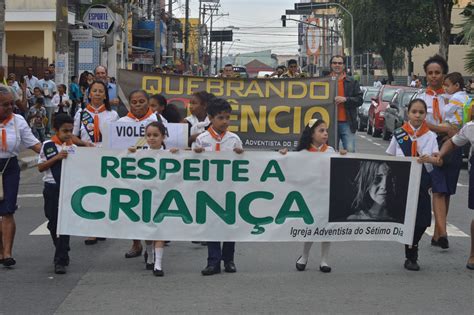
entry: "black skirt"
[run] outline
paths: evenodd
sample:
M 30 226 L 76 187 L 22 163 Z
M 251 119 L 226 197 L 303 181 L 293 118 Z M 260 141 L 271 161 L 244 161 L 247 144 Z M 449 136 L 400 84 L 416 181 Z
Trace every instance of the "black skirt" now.
M 16 156 L 9 159 L 0 159 L 0 170 L 4 170 L 3 169 L 8 160 L 8 164 L 5 169 L 3 175 L 3 183 L 4 199 L 0 203 L 0 216 L 12 214 L 16 211 L 17 207 L 17 199 L 19 187 L 20 177 L 20 169 Z

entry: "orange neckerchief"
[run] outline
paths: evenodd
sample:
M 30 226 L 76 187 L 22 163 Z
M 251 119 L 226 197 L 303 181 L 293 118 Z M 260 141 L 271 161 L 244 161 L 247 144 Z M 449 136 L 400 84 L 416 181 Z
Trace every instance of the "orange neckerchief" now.
M 328 146 L 327 144 L 324 144 L 321 146 L 319 148 L 312 144 L 311 143 L 310 149 L 309 147 L 308 151 L 313 152 L 325 152 L 327 150 Z
M 98 108 L 97 109 L 88 104 L 86 108 L 89 112 L 94 113 L 94 141 L 95 143 L 100 141 L 100 131 L 99 120 L 99 116 L 98 114 L 106 110 L 105 105 L 102 105 Z
M 445 92 L 444 89 L 440 88 L 441 89 L 434 90 L 430 88 L 427 88 L 426 93 L 427 94 L 431 96 L 433 96 L 432 107 L 433 105 L 433 115 L 434 119 L 440 123 L 442 122 L 442 116 L 440 111 L 439 104 L 438 95 L 442 94 Z
M 153 111 L 150 107 L 148 111 L 143 117 L 139 118 L 137 118 L 130 112 L 128 112 L 127 117 L 134 119 L 137 122 L 142 121 L 146 119 L 155 113 Z
M 411 156 L 415 157 L 416 155 L 417 157 L 417 139 L 428 132 L 429 132 L 429 129 L 425 121 L 424 123 L 423 121 L 422 125 L 418 128 L 416 132 L 413 129 L 411 125 L 407 122 L 405 122 L 402 127 L 410 136 L 414 138 L 414 140 L 412 140 L 411 152 Z
M 62 142 L 57 135 L 55 135 L 51 137 L 51 141 L 52 141 L 56 144 L 60 146 L 64 145 L 64 144 L 68 146 L 74 145 L 73 144 L 72 139 L 68 140 L 70 141 Z
M 6 152 L 8 149 L 7 140 L 6 125 L 13 119 L 14 115 L 12 114 L 0 123 L 1 133 L 1 147 L 2 151 Z
M 212 127 L 209 127 L 207 131 L 208 131 L 212 138 L 216 140 L 216 146 L 215 151 L 220 151 L 220 143 L 222 140 L 226 132 L 225 130 L 222 134 L 218 134 Z

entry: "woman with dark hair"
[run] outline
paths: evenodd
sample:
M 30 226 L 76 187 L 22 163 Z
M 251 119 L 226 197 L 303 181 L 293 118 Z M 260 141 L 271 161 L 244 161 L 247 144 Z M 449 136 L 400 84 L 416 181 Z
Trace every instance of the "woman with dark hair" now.
M 183 119 L 181 114 L 178 108 L 175 104 L 167 104 L 167 105 L 162 113 L 162 115 L 168 123 L 183 123 Z
M 441 146 L 444 141 L 457 133 L 457 128 L 453 125 L 446 122 L 447 96 L 443 87 L 444 78 L 448 73 L 449 69 L 446 61 L 442 56 L 434 55 L 426 60 L 423 66 L 426 75 L 427 87 L 426 91 L 417 97 L 424 100 L 427 105 L 426 123 L 429 129 L 437 134 L 438 138 L 438 145 Z M 462 157 L 459 150 L 452 154 L 450 163 L 444 163 L 442 167 L 435 166 L 433 172 L 431 172 L 432 186 L 433 211 L 435 219 L 435 227 L 431 244 L 445 249 L 449 248 L 447 229 L 447 215 L 449 207 L 450 196 L 456 194 L 457 183 L 459 175 L 459 171 L 455 171 L 462 162 Z
M 395 220 L 388 207 L 390 200 L 394 198 L 395 186 L 394 177 L 387 163 L 379 161 L 362 161 L 358 172 L 354 181 L 357 194 L 352 204 L 352 208 L 355 212 L 346 218 L 349 220 L 359 220 L 390 221 Z
M 14 266 L 16 262 L 12 255 L 12 250 L 16 227 L 14 218 L 14 214 L 17 208 L 17 201 L 20 177 L 20 170 L 17 159 L 21 146 L 29 148 L 38 153 L 40 152 L 41 144 L 32 133 L 30 128 L 25 120 L 22 116 L 13 113 L 14 101 L 14 96 L 10 89 L 4 86 L 0 86 L 0 132 L 2 140 L 0 144 L 0 167 L 2 186 L 0 189 L 1 196 L 0 201 L 0 264 L 6 267 Z
M 103 133 L 107 132 L 109 123 L 116 121 L 119 119 L 117 112 L 112 110 L 110 105 L 107 87 L 103 81 L 95 81 L 89 86 L 88 97 L 89 102 L 85 108 L 78 111 L 75 116 L 74 120 L 73 141 L 76 145 L 101 147 L 103 139 L 102 137 Z M 85 240 L 85 245 L 92 245 L 97 243 L 97 238 L 89 238 Z
M 164 111 L 165 111 L 167 104 L 167 99 L 161 94 L 153 94 L 149 99 L 149 105 L 152 109 L 155 114 L 159 122 L 166 123 L 168 122 L 166 118 L 162 116 Z

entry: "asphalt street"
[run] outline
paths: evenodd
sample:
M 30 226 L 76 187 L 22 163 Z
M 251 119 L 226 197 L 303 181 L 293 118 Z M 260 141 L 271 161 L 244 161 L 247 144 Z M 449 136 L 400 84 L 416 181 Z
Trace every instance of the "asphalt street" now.
M 84 246 L 83 238 L 71 237 L 71 262 L 66 275 L 55 275 L 53 269 L 53 246 L 44 224 L 41 174 L 34 168 L 22 172 L 19 203 L 20 207 L 16 214 L 17 229 L 14 252 L 18 264 L 12 269 L 0 267 L 0 314 L 123 314 L 214 313 L 218 314 L 257 313 L 287 314 L 292 313 L 370 314 L 374 313 L 427 314 L 472 314 L 474 309 L 474 273 L 465 268 L 470 243 L 469 226 L 474 212 L 467 209 L 468 175 L 466 170 L 462 170 L 458 186 L 458 193 L 452 198 L 449 218 L 450 249 L 445 251 L 430 246 L 430 236 L 425 234 L 420 244 L 420 272 L 411 272 L 403 269 L 404 255 L 403 245 L 390 242 L 341 242 L 332 244 L 329 262 L 334 271 L 325 275 L 318 270 L 319 246 L 315 243 L 306 272 L 297 272 L 295 262 L 301 250 L 302 243 L 237 243 L 235 260 L 238 272 L 234 274 L 224 273 L 210 277 L 201 277 L 200 270 L 206 265 L 207 247 L 186 242 L 172 242 L 165 248 L 164 265 L 165 277 L 157 278 L 144 268 L 143 258 L 124 259 L 124 254 L 130 246 L 131 241 L 110 239 L 93 246 Z M 357 137 L 357 151 L 362 153 L 383 154 L 389 143 L 360 133 Z

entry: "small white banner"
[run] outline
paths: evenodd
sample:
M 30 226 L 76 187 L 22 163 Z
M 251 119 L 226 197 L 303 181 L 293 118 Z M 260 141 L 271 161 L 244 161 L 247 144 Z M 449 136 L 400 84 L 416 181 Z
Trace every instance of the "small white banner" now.
M 145 131 L 146 124 L 141 122 L 113 122 L 109 124 L 109 143 L 108 148 L 115 149 L 125 149 L 134 146 L 141 147 L 146 146 Z M 168 134 L 164 142 L 167 148 L 175 148 L 184 149 L 188 147 L 188 124 L 184 123 L 164 123 Z
M 298 152 L 282 155 L 276 152 L 245 152 L 240 155 L 230 152 L 197 153 L 182 150 L 174 155 L 166 151 L 140 150 L 135 153 L 105 149 L 79 148 L 63 162 L 58 233 L 68 235 L 150 240 L 251 241 L 337 241 L 370 240 L 394 241 L 411 245 L 415 221 L 421 172 L 421 166 L 414 159 L 355 154 L 341 155 Z

